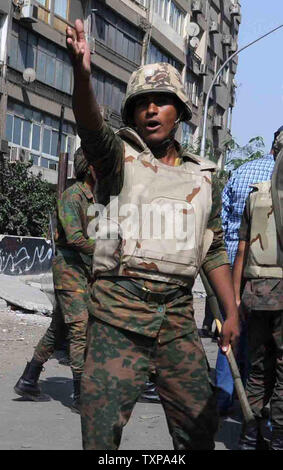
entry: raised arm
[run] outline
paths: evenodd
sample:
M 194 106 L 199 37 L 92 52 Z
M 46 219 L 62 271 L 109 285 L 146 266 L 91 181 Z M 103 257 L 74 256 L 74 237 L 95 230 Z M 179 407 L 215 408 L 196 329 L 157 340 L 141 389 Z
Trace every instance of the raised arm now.
M 66 30 L 67 37 L 66 42 L 72 62 L 74 71 L 73 110 L 78 126 L 90 131 L 97 131 L 102 127 L 103 121 L 100 111 L 93 89 L 91 81 L 91 57 L 89 47 L 86 40 L 83 22 L 79 18 L 75 22 L 74 29 L 68 26 Z
M 73 108 L 78 128 L 78 133 L 81 139 L 81 145 L 88 160 L 94 167 L 99 185 L 98 186 L 97 195 L 99 202 L 104 204 L 108 203 L 110 195 L 118 195 L 122 187 L 124 166 L 123 164 L 124 154 L 124 146 L 120 137 L 114 133 L 113 129 L 105 123 L 101 115 L 99 105 L 96 99 L 92 85 L 91 78 L 91 59 L 89 47 L 85 37 L 84 27 L 82 21 L 77 19 L 75 22 L 75 29 L 67 27 L 66 33 L 67 37 L 66 41 L 73 65 L 74 75 Z

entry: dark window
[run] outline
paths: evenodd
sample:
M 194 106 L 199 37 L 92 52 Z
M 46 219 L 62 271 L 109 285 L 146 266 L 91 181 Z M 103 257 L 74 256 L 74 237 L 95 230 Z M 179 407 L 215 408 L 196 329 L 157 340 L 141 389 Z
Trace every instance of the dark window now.
M 43 140 L 43 144 L 42 149 L 43 153 L 49 154 L 50 152 L 50 148 L 51 134 L 51 130 L 47 129 L 44 129 Z
M 59 135 L 56 131 L 52 131 L 52 135 L 51 148 L 51 155 L 56 156 L 57 156 L 57 149 L 58 145 Z
M 48 168 L 49 166 L 49 160 L 43 157 L 41 159 L 41 166 L 45 168 Z
M 22 26 L 15 27 L 13 23 L 13 32 L 11 38 L 9 52 L 9 65 L 14 68 L 22 72 L 26 68 L 35 68 L 38 80 L 69 94 L 72 94 L 72 66 L 67 51 L 31 32 L 26 30 Z
M 171 56 L 167 54 L 162 50 L 154 44 L 151 42 L 149 46 L 148 52 L 147 63 L 149 64 L 159 62 L 165 62 L 169 63 L 175 67 L 180 73 L 182 70 L 182 64 L 176 60 Z
M 23 130 L 22 145 L 27 148 L 30 148 L 30 143 L 31 127 L 31 123 L 28 121 L 23 121 Z
M 109 106 L 118 114 L 120 114 L 121 108 L 121 104 L 126 91 L 126 85 L 116 79 L 105 73 L 97 69 L 95 69 L 92 77 L 94 90 L 96 95 L 97 100 L 100 105 Z
M 35 124 L 33 124 L 33 128 L 32 143 L 32 149 L 39 151 L 40 147 L 40 126 Z
M 13 142 L 16 144 L 20 145 L 21 143 L 21 133 L 22 121 L 20 118 L 16 117 L 14 120 L 13 138 Z
M 111 49 L 134 63 L 140 65 L 141 61 L 141 57 L 143 33 L 139 29 L 120 17 L 117 13 L 108 8 L 97 0 L 93 0 L 92 4 L 93 8 L 98 10 L 93 14 L 92 29 L 92 33 L 95 38 L 102 42 Z
M 32 153 L 30 158 L 33 163 L 33 165 L 38 166 L 39 164 L 39 156 L 33 154 Z
M 7 114 L 6 121 L 6 138 L 8 141 L 12 141 L 13 129 L 13 117 L 9 114 Z

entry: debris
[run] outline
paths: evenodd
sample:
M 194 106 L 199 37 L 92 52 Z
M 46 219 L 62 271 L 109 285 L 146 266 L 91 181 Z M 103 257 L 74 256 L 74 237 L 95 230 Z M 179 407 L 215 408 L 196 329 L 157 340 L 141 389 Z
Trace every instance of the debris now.
M 14 306 L 16 306 L 29 311 L 39 311 L 48 314 L 52 314 L 53 308 L 52 303 L 47 295 L 39 289 L 26 284 L 19 279 L 14 276 L 9 276 L 0 274 L 0 297 L 2 298 Z M 11 310 L 14 310 L 13 306 Z

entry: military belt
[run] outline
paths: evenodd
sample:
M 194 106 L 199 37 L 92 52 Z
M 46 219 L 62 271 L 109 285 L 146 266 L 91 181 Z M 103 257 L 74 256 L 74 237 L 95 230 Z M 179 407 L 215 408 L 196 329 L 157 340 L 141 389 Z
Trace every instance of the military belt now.
M 180 286 L 179 288 L 172 289 L 165 293 L 154 292 L 130 280 L 122 280 L 118 279 L 120 280 L 115 280 L 115 284 L 119 285 L 129 292 L 138 297 L 142 300 L 146 302 L 153 302 L 159 304 L 165 304 L 170 302 L 182 296 L 190 294 L 190 290 L 186 288 Z M 113 278 L 108 278 L 109 280 L 113 280 Z

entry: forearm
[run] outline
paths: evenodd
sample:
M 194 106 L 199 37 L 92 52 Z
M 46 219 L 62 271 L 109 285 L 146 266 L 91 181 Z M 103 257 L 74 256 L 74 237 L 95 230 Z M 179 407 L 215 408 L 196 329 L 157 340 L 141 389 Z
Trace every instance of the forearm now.
M 83 235 L 75 234 L 77 235 L 69 236 L 67 238 L 67 246 L 72 249 L 86 255 L 91 255 L 93 254 L 94 246 L 94 240 L 90 239 L 86 239 Z
M 73 102 L 73 109 L 76 120 L 78 126 L 90 131 L 97 131 L 102 127 L 103 121 L 98 103 L 97 102 L 92 85 L 90 76 L 87 78 L 82 76 L 82 74 L 74 67 L 74 79 Z
M 98 103 L 97 103 L 92 86 L 91 79 L 92 70 L 91 63 L 91 53 L 86 38 L 83 22 L 79 19 L 77 19 L 74 24 L 74 28 L 67 26 L 66 31 L 66 45 L 69 52 L 71 61 L 73 65 L 74 78 L 73 107 L 74 114 L 78 125 L 90 131 L 94 131 L 99 130 L 103 122 Z
M 233 283 L 235 296 L 237 305 L 239 305 L 241 300 L 241 286 L 245 261 L 246 252 L 247 252 L 248 245 L 246 241 L 240 241 L 239 243 L 238 250 L 236 255 L 232 273 Z
M 218 298 L 221 303 L 224 310 L 227 318 L 235 317 L 236 318 L 238 317 L 238 313 L 236 305 L 231 273 L 230 266 L 231 265 L 225 264 L 214 269 L 208 272 L 207 276 L 213 287 Z

